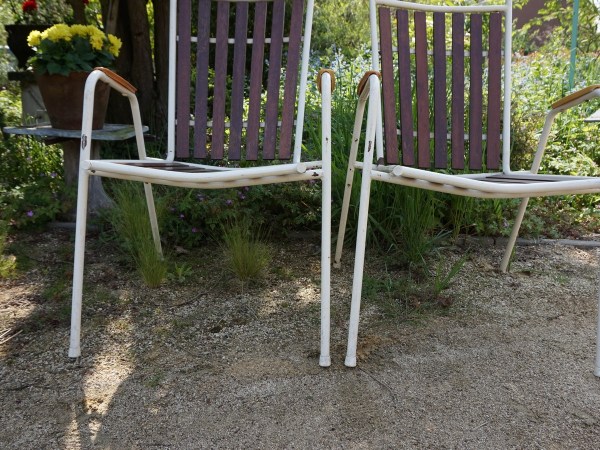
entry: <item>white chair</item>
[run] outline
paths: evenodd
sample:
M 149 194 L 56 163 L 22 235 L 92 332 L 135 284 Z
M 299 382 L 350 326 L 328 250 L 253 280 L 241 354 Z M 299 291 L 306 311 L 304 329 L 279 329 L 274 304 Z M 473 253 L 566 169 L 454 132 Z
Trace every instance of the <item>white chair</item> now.
M 600 85 L 590 86 L 554 103 L 548 113 L 531 169 L 527 171 L 512 171 L 510 161 L 511 50 L 512 5 L 510 0 L 501 5 L 441 6 L 392 0 L 370 0 L 370 20 L 372 47 L 372 69 L 361 80 L 334 265 L 340 262 L 354 173 L 357 169 L 362 171 L 356 250 L 346 366 L 355 366 L 360 305 L 371 181 L 377 181 L 470 197 L 491 198 L 523 198 L 501 265 L 501 270 L 506 271 L 529 198 L 533 196 L 600 193 L 600 178 L 538 174 L 553 121 L 560 112 L 600 95 Z M 364 162 L 356 161 L 361 132 L 365 135 Z M 600 377 L 600 353 L 597 354 L 595 374 Z M 367 111 L 366 129 L 361 129 L 365 107 Z M 466 168 L 470 173 L 459 173 Z M 447 81 L 447 72 L 453 75 Z M 469 80 L 467 93 L 465 80 Z
M 139 181 L 144 183 L 154 242 L 160 252 L 161 247 L 151 185 L 160 184 L 202 189 L 215 189 L 319 179 L 322 183 L 321 302 L 321 341 L 320 366 L 330 366 L 329 350 L 331 171 L 331 93 L 334 82 L 331 71 L 321 70 L 317 81 L 321 90 L 322 126 L 322 154 L 320 160 L 304 161 L 302 157 L 302 143 L 313 8 L 314 1 L 292 0 L 249 1 L 198 0 L 170 0 L 168 139 L 165 160 L 146 157 L 140 115 L 134 87 L 117 75 L 105 69 L 92 71 L 86 83 L 82 129 L 73 285 L 71 333 L 69 357 L 79 357 L 87 205 L 88 201 L 88 181 L 91 175 Z M 98 81 L 107 83 L 130 100 L 139 160 L 94 160 L 90 158 L 91 126 L 95 87 Z M 175 158 L 195 158 L 205 163 L 177 162 Z M 228 162 L 219 166 L 210 163 L 224 160 Z M 209 91 L 209 77 L 212 72 L 214 77 Z M 291 12 L 285 9 L 291 2 Z

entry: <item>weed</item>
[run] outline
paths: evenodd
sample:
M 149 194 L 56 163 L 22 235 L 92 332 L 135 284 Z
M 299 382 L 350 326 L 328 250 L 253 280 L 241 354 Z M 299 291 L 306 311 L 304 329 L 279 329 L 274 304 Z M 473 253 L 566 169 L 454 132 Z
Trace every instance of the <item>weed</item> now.
M 193 268 L 187 263 L 184 262 L 180 264 L 175 263 L 173 269 L 167 276 L 169 280 L 174 281 L 179 283 L 183 283 L 193 275 Z
M 441 260 L 436 267 L 436 271 L 434 276 L 433 285 L 433 293 L 436 298 L 445 290 L 449 287 L 451 283 L 454 278 L 460 271 L 470 255 L 465 254 L 456 262 L 451 266 L 449 272 L 444 272 Z
M 424 315 L 438 311 L 442 308 L 448 308 L 453 302 L 452 296 L 441 295 L 450 285 L 455 276 L 459 273 L 468 257 L 468 254 L 453 264 L 446 273 L 440 260 L 432 277 L 424 276 L 422 270 L 412 271 L 403 271 L 399 273 L 391 273 L 386 269 L 386 275 L 381 278 L 365 277 L 363 287 L 363 296 L 368 299 L 375 300 L 381 309 L 384 316 L 388 318 L 404 320 L 420 320 Z

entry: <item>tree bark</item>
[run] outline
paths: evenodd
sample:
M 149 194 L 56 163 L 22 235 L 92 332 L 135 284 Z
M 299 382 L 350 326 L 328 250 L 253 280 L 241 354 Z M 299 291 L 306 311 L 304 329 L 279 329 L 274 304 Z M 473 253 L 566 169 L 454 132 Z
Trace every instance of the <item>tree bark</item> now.
M 146 7 L 147 0 L 128 0 L 118 2 L 117 18 L 115 34 L 121 39 L 123 43 L 120 54 L 116 62 L 116 71 L 138 88 L 137 95 L 143 122 L 149 124 L 152 119 L 154 83 L 153 67 L 149 25 Z M 131 123 L 131 117 L 129 104 L 123 97 L 112 92 L 107 121 L 115 123 Z M 104 18 L 108 16 L 110 0 L 102 0 Z
M 85 11 L 85 6 L 82 0 L 69 0 L 69 4 L 70 4 L 73 10 L 74 16 L 74 22 L 77 24 L 86 24 Z
M 166 123 L 168 104 L 168 73 L 169 17 L 169 0 L 152 0 L 154 9 L 154 62 L 156 83 L 155 88 L 154 119 L 154 129 L 157 134 L 161 134 Z

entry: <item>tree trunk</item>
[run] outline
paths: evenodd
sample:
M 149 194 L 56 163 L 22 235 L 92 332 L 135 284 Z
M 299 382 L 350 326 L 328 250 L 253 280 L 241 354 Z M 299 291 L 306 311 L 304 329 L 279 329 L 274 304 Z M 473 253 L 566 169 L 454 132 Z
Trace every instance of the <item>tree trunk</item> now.
M 82 0 L 69 0 L 69 4 L 70 4 L 73 10 L 74 16 L 74 22 L 77 24 L 86 24 L 85 11 L 85 6 Z
M 146 7 L 146 0 L 129 0 L 118 2 L 117 21 L 115 33 L 123 42 L 120 54 L 116 62 L 116 71 L 122 76 L 131 82 L 138 89 L 137 95 L 143 122 L 149 124 L 152 118 L 154 82 L 152 56 L 150 40 L 149 24 Z M 113 123 L 131 123 L 131 117 L 129 104 L 123 97 L 113 92 L 107 116 L 107 120 Z M 104 18 L 108 15 L 110 1 L 104 0 L 102 4 Z
M 156 83 L 155 87 L 156 93 L 154 107 L 154 129 L 157 135 L 161 135 L 164 130 L 167 118 L 168 98 L 168 73 L 169 17 L 169 0 L 152 0 L 154 9 L 154 63 L 156 74 Z

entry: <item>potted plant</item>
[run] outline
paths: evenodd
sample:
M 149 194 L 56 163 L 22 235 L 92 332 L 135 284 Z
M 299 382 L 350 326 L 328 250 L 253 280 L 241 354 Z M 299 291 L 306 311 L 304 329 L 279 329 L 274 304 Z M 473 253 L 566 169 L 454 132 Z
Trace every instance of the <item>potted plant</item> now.
M 35 53 L 27 44 L 27 37 L 31 31 L 36 30 L 43 31 L 49 27 L 54 23 L 65 21 L 71 15 L 69 6 L 62 0 L 48 0 L 44 2 L 40 1 L 39 3 L 35 0 L 26 0 L 22 1 L 9 1 L 8 6 L 9 16 L 12 12 L 12 17 L 13 23 L 5 26 L 7 34 L 7 44 L 17 59 L 19 69 L 26 69 L 28 59 Z
M 84 86 L 87 75 L 97 66 L 112 68 L 120 50 L 121 42 L 118 38 L 110 34 L 106 34 L 97 27 L 90 25 L 75 25 L 57 24 L 42 32 L 33 30 L 28 37 L 28 43 L 35 51 L 34 56 L 30 59 L 52 126 L 56 128 L 69 129 L 79 129 L 81 125 L 81 116 Z M 108 85 L 100 83 L 96 91 L 93 129 L 102 128 L 107 105 L 109 92 Z

